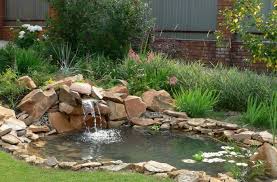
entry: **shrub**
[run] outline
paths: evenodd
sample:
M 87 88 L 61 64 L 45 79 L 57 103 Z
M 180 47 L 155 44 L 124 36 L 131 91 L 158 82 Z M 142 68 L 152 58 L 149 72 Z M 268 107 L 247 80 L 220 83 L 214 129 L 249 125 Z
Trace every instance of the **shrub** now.
M 259 103 L 256 98 L 255 100 L 253 97 L 249 97 L 248 100 L 246 112 L 244 113 L 242 117 L 245 122 L 247 123 L 251 123 L 252 125 L 259 126 L 263 126 L 268 125 L 269 113 L 267 105 L 265 102 L 261 102 Z
M 39 33 L 42 32 L 42 27 L 38 25 L 33 25 L 35 26 L 28 24 L 23 24 L 20 28 L 18 32 L 16 32 L 15 40 L 14 41 L 17 46 L 21 48 L 29 48 L 39 41 Z
M 197 89 L 193 90 L 189 90 L 185 91 L 183 90 L 180 92 L 174 94 L 174 98 L 176 99 L 176 105 L 178 110 L 183 112 L 187 112 L 188 115 L 192 117 L 201 117 L 206 116 L 208 112 L 212 111 L 214 107 L 218 101 L 218 97 L 215 93 L 215 92 L 207 90 L 204 91 L 200 89 Z
M 238 34 L 240 38 L 243 42 L 246 47 L 253 56 L 254 62 L 259 61 L 266 63 L 266 65 L 274 70 L 277 70 L 277 43 L 276 45 L 277 37 L 277 17 L 276 19 L 277 2 L 276 0 L 268 1 L 275 7 L 266 14 L 263 12 L 265 7 L 265 6 L 262 0 L 235 0 L 232 8 L 227 9 L 222 12 L 224 19 L 223 26 L 228 28 L 231 32 Z M 258 34 L 252 32 L 259 32 Z
M 7 69 L 6 71 L 1 74 L 0 75 L 0 96 L 1 100 L 5 102 L 7 104 L 12 108 L 15 108 L 16 104 L 20 101 L 20 96 L 24 94 L 25 89 L 21 87 L 17 84 L 17 77 L 16 72 L 11 69 Z
M 50 0 L 50 2 L 57 12 L 58 16 L 49 20 L 48 24 L 50 28 L 48 34 L 51 41 L 58 42 L 69 42 L 73 49 L 74 50 L 79 50 L 79 54 L 82 55 L 96 53 L 104 54 L 112 57 L 122 57 L 128 50 L 132 39 L 143 37 L 146 31 L 148 31 L 150 27 L 149 13 L 149 9 L 142 0 L 135 1 L 123 0 L 84 0 L 80 1 L 76 0 L 67 0 L 63 1 L 57 0 Z
M 14 56 L 15 52 L 15 49 L 13 45 L 9 44 L 4 48 L 0 49 L 0 73 L 1 73 L 7 69 L 8 68 L 10 68 L 14 66 L 14 62 L 15 58 Z
M 46 65 L 46 64 L 38 54 L 34 51 L 30 49 L 26 50 L 22 49 L 16 49 L 15 54 L 15 69 L 18 73 L 19 75 L 23 75 L 31 73 L 32 70 L 42 70 Z

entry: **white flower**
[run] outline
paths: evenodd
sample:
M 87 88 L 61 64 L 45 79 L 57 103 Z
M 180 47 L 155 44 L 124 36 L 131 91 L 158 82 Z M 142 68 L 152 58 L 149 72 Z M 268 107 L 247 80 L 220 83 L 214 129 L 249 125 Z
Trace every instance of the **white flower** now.
M 24 37 L 24 35 L 19 35 L 18 37 L 19 39 L 23 39 Z
M 19 35 L 25 35 L 25 31 L 21 31 L 20 30 Z
M 246 167 L 249 165 L 246 163 L 236 163 L 237 166 L 241 166 Z
M 23 28 L 27 28 L 27 29 L 32 25 L 28 24 L 23 24 L 22 26 Z
M 34 27 L 36 31 L 40 32 L 41 30 L 42 32 L 42 27 L 38 25 L 35 25 Z
M 233 160 L 228 160 L 229 163 L 235 163 L 235 161 Z
M 230 152 L 231 155 L 236 156 L 238 154 L 235 152 Z
M 223 153 L 221 152 L 205 152 L 204 154 L 203 152 L 203 157 L 206 158 L 215 157 L 219 157 L 223 156 Z
M 213 158 L 211 159 L 204 159 L 203 162 L 210 163 L 219 163 L 227 161 L 225 159 L 217 158 Z
M 38 32 L 42 31 L 42 27 L 38 25 L 33 25 L 35 26 L 29 25 L 30 26 L 26 27 L 28 31 L 33 32 Z
M 221 149 L 226 150 L 234 150 L 234 147 L 228 146 L 222 146 Z
M 183 159 L 182 162 L 190 164 L 196 163 L 196 161 L 191 159 Z

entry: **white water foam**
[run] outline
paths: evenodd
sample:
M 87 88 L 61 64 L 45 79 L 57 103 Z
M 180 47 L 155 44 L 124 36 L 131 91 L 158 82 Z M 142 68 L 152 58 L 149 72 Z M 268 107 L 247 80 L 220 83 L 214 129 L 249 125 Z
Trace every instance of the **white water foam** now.
M 98 144 L 105 144 L 118 143 L 122 141 L 122 136 L 121 138 L 120 130 L 113 129 L 109 129 L 107 130 L 99 130 L 95 132 L 84 132 L 82 139 L 84 142 L 88 142 Z

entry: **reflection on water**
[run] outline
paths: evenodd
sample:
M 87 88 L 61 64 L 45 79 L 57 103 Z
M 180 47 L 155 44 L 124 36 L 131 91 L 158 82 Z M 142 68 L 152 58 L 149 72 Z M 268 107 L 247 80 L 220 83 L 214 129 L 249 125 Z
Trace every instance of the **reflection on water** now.
M 204 163 L 186 164 L 181 160 L 192 158 L 192 155 L 199 151 L 212 152 L 219 151 L 221 145 L 209 139 L 195 136 L 187 136 L 180 133 L 162 132 L 154 133 L 142 130 L 137 130 L 130 128 L 125 128 L 120 130 L 113 129 L 111 130 L 99 130 L 95 133 L 80 133 L 47 137 L 46 140 L 48 141 L 45 147 L 41 149 L 41 153 L 47 156 L 56 156 L 58 160 L 70 161 L 77 160 L 104 160 L 108 159 L 117 160 L 121 160 L 125 162 L 139 162 L 153 160 L 170 164 L 178 168 L 183 168 L 193 170 L 204 170 L 211 174 L 215 174 L 219 172 L 223 172 L 223 164 L 210 164 Z

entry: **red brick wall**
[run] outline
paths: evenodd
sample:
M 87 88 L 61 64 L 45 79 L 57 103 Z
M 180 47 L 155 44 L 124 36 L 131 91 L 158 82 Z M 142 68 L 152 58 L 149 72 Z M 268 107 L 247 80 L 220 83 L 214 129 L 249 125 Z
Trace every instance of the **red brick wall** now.
M 0 0 L 0 38 L 4 37 L 3 36 L 3 30 L 2 30 L 4 25 L 4 21 L 5 11 L 5 0 Z

